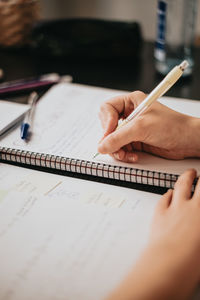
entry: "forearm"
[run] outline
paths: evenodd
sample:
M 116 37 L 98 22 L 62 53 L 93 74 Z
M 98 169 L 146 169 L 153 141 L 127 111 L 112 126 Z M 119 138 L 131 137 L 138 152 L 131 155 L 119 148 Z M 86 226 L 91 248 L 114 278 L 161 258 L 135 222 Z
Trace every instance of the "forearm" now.
M 164 300 L 183 299 L 187 299 L 191 294 L 197 283 L 198 274 L 193 271 L 193 267 L 190 258 L 187 265 L 187 254 L 170 251 L 170 248 L 163 245 L 158 247 L 148 247 L 145 251 L 132 271 L 113 294 L 107 300 L 149 300 L 160 299 Z
M 192 155 L 195 157 L 200 157 L 200 118 L 191 118 L 190 122 L 189 120 L 190 126 L 189 124 L 190 128 L 189 132 L 188 140 L 191 140 L 191 146 L 189 147 L 193 148 L 190 150 L 193 151 L 194 154 Z

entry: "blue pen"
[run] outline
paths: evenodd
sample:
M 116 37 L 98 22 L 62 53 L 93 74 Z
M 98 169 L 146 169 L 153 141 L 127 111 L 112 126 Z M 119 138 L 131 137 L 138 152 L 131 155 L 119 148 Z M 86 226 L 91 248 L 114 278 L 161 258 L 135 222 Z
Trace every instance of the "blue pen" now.
M 38 94 L 36 92 L 32 92 L 30 95 L 28 102 L 30 105 L 30 109 L 26 115 L 24 120 L 22 124 L 21 125 L 21 139 L 27 139 L 28 136 L 30 132 L 30 128 L 32 125 L 33 119 L 35 108 L 36 102 L 38 98 Z

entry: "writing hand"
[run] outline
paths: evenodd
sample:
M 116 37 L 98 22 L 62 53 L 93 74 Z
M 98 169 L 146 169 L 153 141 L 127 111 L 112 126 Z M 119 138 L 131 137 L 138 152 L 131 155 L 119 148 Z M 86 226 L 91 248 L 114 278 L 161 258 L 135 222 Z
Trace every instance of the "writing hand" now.
M 145 99 L 146 95 L 138 90 L 132 93 L 114 98 L 104 103 L 101 107 L 99 115 L 104 132 L 103 137 L 98 146 L 98 152 L 104 154 L 109 154 L 119 160 L 127 162 L 136 162 L 138 159 L 137 151 L 143 151 L 169 159 L 182 159 L 186 157 L 200 157 L 200 119 L 185 115 L 175 111 L 158 102 L 154 103 L 150 108 L 137 118 L 132 120 L 120 129 L 115 131 L 120 118 L 124 119 Z

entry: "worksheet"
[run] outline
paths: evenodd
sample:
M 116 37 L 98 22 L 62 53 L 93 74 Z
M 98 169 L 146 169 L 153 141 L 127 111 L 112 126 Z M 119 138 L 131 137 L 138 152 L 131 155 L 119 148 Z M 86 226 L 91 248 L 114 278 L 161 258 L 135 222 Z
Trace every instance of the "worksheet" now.
M 154 209 L 160 196 L 154 194 L 93 182 L 30 170 L 0 163 L 0 299 L 11 300 L 72 300 L 103 300 L 131 269 L 141 253 L 147 242 Z

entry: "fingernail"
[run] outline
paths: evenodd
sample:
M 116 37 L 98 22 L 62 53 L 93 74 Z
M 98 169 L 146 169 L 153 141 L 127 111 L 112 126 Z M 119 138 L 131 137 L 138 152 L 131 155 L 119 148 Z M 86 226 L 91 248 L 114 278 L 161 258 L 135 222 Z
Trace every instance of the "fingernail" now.
M 128 158 L 128 161 L 131 162 L 135 162 L 136 161 L 136 157 L 132 155 L 131 154 Z
M 114 153 L 114 156 L 118 161 L 120 158 L 118 153 Z

